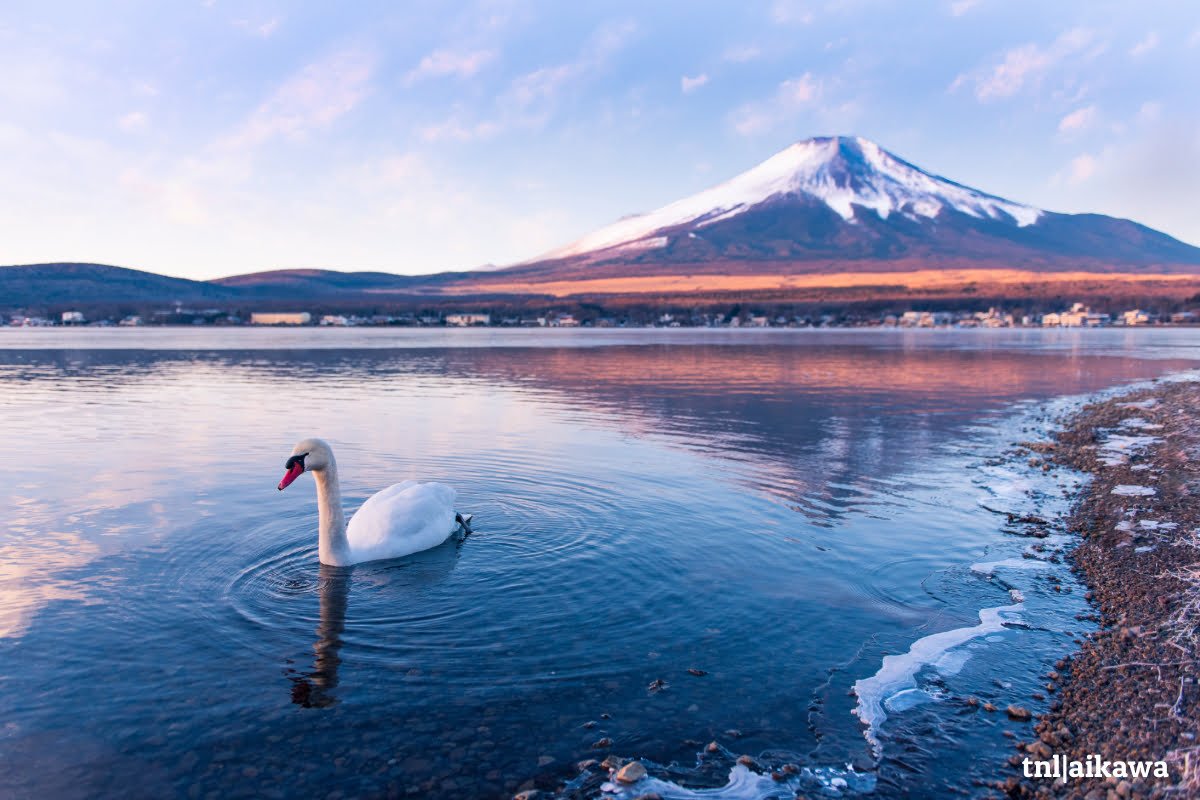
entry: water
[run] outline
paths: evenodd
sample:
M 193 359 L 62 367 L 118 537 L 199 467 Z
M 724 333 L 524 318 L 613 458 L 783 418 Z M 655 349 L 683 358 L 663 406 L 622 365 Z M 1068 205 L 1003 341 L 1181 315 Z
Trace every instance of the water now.
M 0 506 L 8 510 L 0 536 L 0 796 L 23 797 L 380 796 L 505 797 L 524 785 L 601 794 L 597 773 L 577 778 L 576 761 L 612 753 L 643 758 L 664 796 L 789 797 L 796 791 L 889 796 L 981 790 L 973 781 L 995 778 L 1017 725 L 964 704 L 967 695 L 1039 709 L 1038 678 L 1084 629 L 1082 591 L 1057 559 L 1064 535 L 1028 540 L 1003 512 L 1051 516 L 1065 509 L 1077 480 L 998 456 L 1014 442 L 1036 438 L 1084 395 L 1197 366 L 1200 335 L 1190 330 L 1127 331 L 700 332 L 686 331 L 102 330 L 0 331 Z M 313 434 L 335 445 L 349 511 L 376 490 L 408 477 L 444 481 L 458 488 L 461 510 L 476 513 L 475 534 L 411 558 L 335 570 L 317 565 L 315 493 L 307 475 L 282 494 L 274 489 L 294 441 Z M 802 770 L 782 784 L 733 764 L 739 754 Z

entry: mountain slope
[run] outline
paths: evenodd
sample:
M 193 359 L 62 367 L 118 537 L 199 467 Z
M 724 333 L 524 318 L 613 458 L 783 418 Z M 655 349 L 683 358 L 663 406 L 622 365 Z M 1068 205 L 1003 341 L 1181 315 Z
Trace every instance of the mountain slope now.
M 1071 215 L 1048 212 L 991 195 L 926 172 L 866 140 L 855 137 L 823 137 L 799 142 L 730 181 L 647 214 L 625 218 L 537 259 L 497 274 L 564 277 L 666 274 L 715 270 L 724 273 L 878 271 L 910 270 L 918 266 L 950 268 L 1014 268 L 1041 271 L 1084 270 L 1102 272 L 1200 272 L 1200 249 L 1133 222 L 1094 214 Z

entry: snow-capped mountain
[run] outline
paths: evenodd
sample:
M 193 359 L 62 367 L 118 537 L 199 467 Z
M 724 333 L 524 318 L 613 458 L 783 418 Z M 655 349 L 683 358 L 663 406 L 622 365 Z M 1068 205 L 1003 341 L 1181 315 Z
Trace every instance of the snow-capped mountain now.
M 736 269 L 739 262 L 753 262 L 756 271 L 812 271 L 803 265 L 820 262 L 820 270 L 839 269 L 841 263 L 872 261 L 881 269 L 911 269 L 917 261 L 923 266 L 1015 267 L 1044 270 L 1081 269 L 1116 271 L 1161 267 L 1163 271 L 1200 271 L 1200 250 L 1136 223 L 1093 214 L 1070 215 L 1048 212 L 977 190 L 927 172 L 861 137 L 821 137 L 801 141 L 726 182 L 648 213 L 627 217 L 509 271 L 543 271 L 551 265 L 616 264 L 659 265 L 669 272 L 720 262 L 722 270 Z

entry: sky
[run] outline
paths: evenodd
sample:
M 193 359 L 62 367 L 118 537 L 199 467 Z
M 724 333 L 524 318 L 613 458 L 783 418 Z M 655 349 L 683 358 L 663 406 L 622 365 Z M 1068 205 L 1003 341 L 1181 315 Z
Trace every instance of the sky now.
M 0 264 L 87 260 L 200 279 L 272 269 L 309 268 L 427 273 L 525 261 L 628 214 L 650 210 L 735 176 L 801 138 L 841 134 L 862 135 L 926 170 L 1006 198 L 1058 212 L 1095 212 L 1130 218 L 1200 246 L 1200 7 L 1195 3 L 1016 0 L 659 2 L 511 0 L 315 3 L 275 0 L 117 0 L 108 3 L 7 0 L 0 7 Z

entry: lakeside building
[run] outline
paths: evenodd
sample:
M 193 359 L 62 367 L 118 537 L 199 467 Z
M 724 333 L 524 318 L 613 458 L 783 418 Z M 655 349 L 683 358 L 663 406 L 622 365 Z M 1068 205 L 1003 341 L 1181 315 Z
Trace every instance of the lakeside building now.
M 82 312 L 76 311 L 64 311 L 61 315 L 61 320 L 64 325 L 83 324 L 86 322 L 85 318 Z
M 311 314 L 307 312 L 252 312 L 250 321 L 252 325 L 305 325 L 311 323 Z
M 950 312 L 905 311 L 898 320 L 900 327 L 934 327 L 948 325 L 954 323 L 954 314 Z
M 1126 326 L 1133 326 L 1150 324 L 1154 319 L 1152 315 L 1145 311 L 1138 309 L 1123 312 L 1121 319 Z
M 1069 311 L 1060 312 L 1043 315 L 1042 320 L 1042 327 L 1097 327 L 1107 324 L 1110 320 L 1109 315 L 1093 311 L 1082 303 L 1074 303 Z
M 483 313 L 454 313 L 445 315 L 445 324 L 449 326 L 466 327 L 479 325 L 484 326 L 490 325 L 492 315 Z

